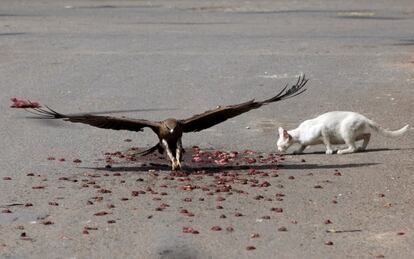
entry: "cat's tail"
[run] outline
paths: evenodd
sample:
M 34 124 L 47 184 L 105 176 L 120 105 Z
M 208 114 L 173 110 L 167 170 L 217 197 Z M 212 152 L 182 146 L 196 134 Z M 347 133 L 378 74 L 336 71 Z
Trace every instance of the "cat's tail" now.
M 398 137 L 402 135 L 408 131 L 409 126 L 408 124 L 403 127 L 400 129 L 393 131 L 383 128 L 376 123 L 372 121 L 369 121 L 369 126 L 375 131 L 379 133 L 384 136 L 389 137 Z

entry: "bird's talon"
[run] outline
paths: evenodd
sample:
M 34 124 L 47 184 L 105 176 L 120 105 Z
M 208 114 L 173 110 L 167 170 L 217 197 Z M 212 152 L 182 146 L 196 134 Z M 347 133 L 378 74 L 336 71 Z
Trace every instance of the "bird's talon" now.
M 180 164 L 177 160 L 173 160 L 172 163 L 172 170 L 175 171 L 175 170 L 180 169 L 181 165 Z

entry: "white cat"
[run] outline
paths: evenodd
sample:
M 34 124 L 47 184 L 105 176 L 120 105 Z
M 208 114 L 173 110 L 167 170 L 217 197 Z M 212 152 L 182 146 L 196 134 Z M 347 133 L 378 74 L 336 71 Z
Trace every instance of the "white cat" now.
M 374 122 L 362 115 L 354 112 L 340 111 L 334 111 L 325 113 L 313 119 L 307 120 L 303 122 L 295 129 L 288 131 L 279 126 L 279 137 L 277 144 L 279 151 L 286 151 L 288 147 L 295 143 L 299 143 L 300 147 L 293 154 L 302 153 L 305 148 L 310 145 L 325 144 L 326 148 L 326 154 L 333 154 L 332 144 L 346 144 L 349 148 L 338 150 L 338 154 L 352 153 L 356 151 L 362 151 L 366 149 L 371 136 L 370 132 L 374 131 L 388 137 L 399 137 L 408 130 L 409 124 L 400 129 L 395 131 L 390 131 L 383 128 Z M 355 142 L 359 140 L 363 140 L 362 146 L 356 149 Z

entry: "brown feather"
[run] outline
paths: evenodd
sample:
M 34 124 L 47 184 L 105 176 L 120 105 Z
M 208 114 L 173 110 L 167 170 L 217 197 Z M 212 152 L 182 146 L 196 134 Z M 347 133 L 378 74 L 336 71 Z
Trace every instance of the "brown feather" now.
M 286 86 L 275 96 L 261 102 L 257 102 L 253 100 L 248 101 L 244 103 L 222 107 L 207 111 L 201 114 L 198 114 L 184 120 L 180 120 L 180 122 L 183 126 L 183 132 L 195 132 L 203 130 L 223 122 L 228 119 L 232 118 L 249 111 L 260 107 L 263 105 L 293 97 L 302 93 L 307 90 L 303 88 L 308 81 L 303 74 L 303 77 L 299 77 L 297 83 L 291 87 L 287 90 L 286 90 L 288 86 Z
M 145 150 L 138 153 L 137 154 L 137 155 L 144 156 L 145 156 L 154 152 L 157 151 L 161 154 L 163 154 L 164 150 L 164 149 L 160 143 L 157 143 L 156 145 L 150 148 Z
M 48 119 L 62 119 L 75 123 L 81 123 L 86 124 L 100 128 L 118 130 L 142 131 L 144 127 L 148 127 L 152 129 L 155 133 L 158 133 L 158 127 L 161 125 L 160 122 L 156 122 L 145 120 L 139 119 L 119 118 L 108 116 L 100 116 L 87 114 L 81 115 L 67 115 L 59 113 L 46 106 L 46 109 L 39 108 L 33 109 L 39 115 L 43 118 Z

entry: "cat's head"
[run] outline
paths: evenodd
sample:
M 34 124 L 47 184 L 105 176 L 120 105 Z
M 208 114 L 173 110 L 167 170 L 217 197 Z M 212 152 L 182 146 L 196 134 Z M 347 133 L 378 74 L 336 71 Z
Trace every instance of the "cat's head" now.
M 293 140 L 292 136 L 288 134 L 287 130 L 286 130 L 281 127 L 280 126 L 278 130 L 279 134 L 279 137 L 277 141 L 277 146 L 279 151 L 284 152 L 293 144 Z

